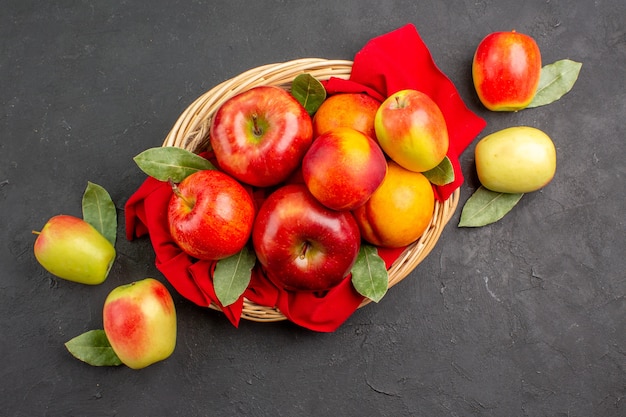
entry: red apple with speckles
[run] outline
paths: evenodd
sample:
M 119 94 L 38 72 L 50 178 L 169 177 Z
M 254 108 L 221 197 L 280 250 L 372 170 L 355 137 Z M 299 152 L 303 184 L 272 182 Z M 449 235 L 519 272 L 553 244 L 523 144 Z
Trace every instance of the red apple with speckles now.
M 527 107 L 535 96 L 538 86 L 542 67 L 540 50 L 534 39 L 527 35 L 514 31 L 508 32 L 495 32 L 488 35 L 480 42 L 474 55 L 472 66 L 473 83 L 480 100 L 487 109 L 494 111 L 516 111 Z
M 261 206 L 253 228 L 252 239 L 257 258 L 269 279 L 279 287 L 287 290 L 302 291 L 325 291 L 337 285 L 346 278 L 355 262 L 360 248 L 360 233 L 356 221 L 351 213 L 346 211 L 337 211 L 327 208 L 313 197 L 304 184 L 290 184 L 281 187 L 268 196 Z
M 312 195 L 325 206 L 335 210 L 352 210 L 364 204 L 383 181 L 387 170 L 387 162 L 384 154 L 378 145 L 372 138 L 357 130 L 345 127 L 330 129 L 316 138 L 304 157 L 302 163 L 302 173 L 304 181 Z
M 311 118 L 303 106 L 287 91 L 275 86 L 258 86 L 232 97 L 222 104 L 213 117 L 210 129 L 210 142 L 219 166 L 225 172 L 242 182 L 253 186 L 264 187 L 275 185 L 284 181 L 298 168 L 304 154 L 310 145 L 313 138 Z
M 255 214 L 255 207 L 251 196 L 241 184 L 227 174 L 217 170 L 204 170 L 191 174 L 178 185 L 172 184 L 174 193 L 170 200 L 167 213 L 171 237 L 183 251 L 197 259 L 210 260 L 219 260 L 238 253 L 246 244 L 250 236 Z
M 117 287 L 110 292 L 105 301 L 103 309 L 103 320 L 104 330 L 113 350 L 122 362 L 129 367 L 135 369 L 141 369 L 169 357 L 175 349 L 177 333 L 176 311 L 171 295 L 165 286 L 160 282 L 151 277 L 135 282 Z

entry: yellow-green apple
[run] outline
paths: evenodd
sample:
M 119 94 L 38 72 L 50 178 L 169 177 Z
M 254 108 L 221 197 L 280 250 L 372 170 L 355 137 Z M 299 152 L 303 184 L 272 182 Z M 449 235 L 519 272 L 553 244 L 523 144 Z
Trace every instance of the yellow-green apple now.
M 401 166 L 409 170 L 417 172 L 425 172 L 437 166 L 445 158 L 449 145 L 449 140 L 447 127 L 445 119 L 438 105 L 426 94 L 417 90 L 405 89 L 392 94 L 386 98 L 377 111 L 375 119 L 375 126 L 378 142 L 387 155 Z
M 357 221 L 363 239 L 377 246 L 392 248 L 404 247 L 416 241 L 425 231 L 432 220 L 434 208 L 434 194 L 431 182 L 421 173 L 408 170 L 390 160 L 387 174 L 382 184 L 365 204 L 353 211 L 354 216 Z
M 255 214 L 254 202 L 249 192 L 235 179 L 218 170 L 202 170 L 188 176 L 178 185 L 172 184 L 174 193 L 170 199 L 167 212 L 170 231 L 172 238 L 184 252 L 198 259 L 217 260 L 236 254 L 245 246 L 250 236 Z
M 329 130 L 316 138 L 305 155 L 302 162 L 302 174 L 305 184 L 316 199 L 329 208 L 336 210 L 351 210 L 364 204 L 370 196 L 380 185 L 384 179 L 387 168 L 387 164 L 385 156 L 376 142 L 368 136 L 357 130 L 345 127 L 340 127 Z
M 556 169 L 556 150 L 553 142 L 546 133 L 534 127 L 518 126 L 504 129 L 486 136 L 479 141 L 475 148 L 475 160 L 478 177 L 483 186 L 495 192 L 510 193 L 525 193 L 535 191 L 547 185 L 555 175 Z
M 377 139 L 374 126 L 374 120 L 376 112 L 381 103 L 376 99 L 369 95 L 364 93 L 340 93 L 328 97 L 320 106 L 313 117 L 313 136 L 314 138 L 329 130 L 339 127 L 349 127 L 361 131 L 373 139 Z
M 357 223 L 349 211 L 335 211 L 324 206 L 311 195 L 304 184 L 287 184 L 272 192 L 262 204 L 255 221 L 252 236 L 253 244 L 257 258 L 269 279 L 280 288 L 297 291 L 324 291 L 337 285 L 348 275 L 357 257 L 360 246 L 360 236 Z
M 176 346 L 177 330 L 176 311 L 170 292 L 160 281 L 152 278 L 146 278 L 141 280 L 120 286 L 112 290 L 105 300 L 103 310 L 103 324 L 105 333 L 114 352 L 124 364 L 133 369 L 140 369 L 167 358 L 172 354 Z
M 304 154 L 312 142 L 312 119 L 302 105 L 287 91 L 275 86 L 259 86 L 233 96 L 221 105 L 212 119 L 210 130 L 210 142 L 218 164 L 221 169 L 240 181 L 253 186 L 264 187 L 275 185 L 287 179 L 298 167 Z
M 505 32 L 495 32 L 488 35 L 480 42 L 473 57 L 472 70 L 473 82 L 477 93 L 480 100 L 487 109 L 494 111 L 516 111 L 527 107 L 535 95 L 539 82 L 542 65 L 539 47 L 532 37 L 515 31 L 507 31 Z
M 107 277 L 116 256 L 116 252 L 112 244 L 90 224 L 82 219 L 69 215 L 57 215 L 48 220 L 40 232 L 32 232 L 38 235 L 34 245 L 34 254 L 39 263 L 49 272 L 56 276 L 67 280 L 85 284 L 96 285 L 102 283 Z

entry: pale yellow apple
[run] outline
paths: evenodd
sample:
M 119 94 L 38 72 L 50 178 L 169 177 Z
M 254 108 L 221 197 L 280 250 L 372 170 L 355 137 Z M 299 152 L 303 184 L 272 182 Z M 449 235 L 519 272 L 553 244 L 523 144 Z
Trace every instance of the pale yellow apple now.
M 478 142 L 475 149 L 475 160 L 478 177 L 481 184 L 486 188 L 496 192 L 509 193 L 525 193 L 535 191 L 542 188 L 550 182 L 556 173 L 556 150 L 553 142 L 547 134 L 536 128 L 524 126 L 505 128 L 485 137 Z

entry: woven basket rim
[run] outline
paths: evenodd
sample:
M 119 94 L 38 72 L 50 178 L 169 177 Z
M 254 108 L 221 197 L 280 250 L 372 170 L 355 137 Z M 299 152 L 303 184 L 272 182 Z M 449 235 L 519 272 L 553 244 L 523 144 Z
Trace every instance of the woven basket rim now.
M 333 77 L 348 79 L 351 72 L 353 61 L 348 60 L 317 58 L 302 58 L 288 61 L 262 65 L 248 70 L 222 82 L 199 96 L 181 113 L 163 142 L 162 146 L 171 146 L 180 147 L 198 153 L 206 149 L 211 119 L 218 107 L 228 99 L 238 93 L 259 85 L 274 85 L 288 89 L 291 81 L 299 74 L 308 73 L 320 80 L 327 80 Z M 388 289 L 393 287 L 407 277 L 432 250 L 436 244 L 444 228 L 454 214 L 459 200 L 460 192 L 458 188 L 445 202 L 435 201 L 435 207 L 432 219 L 426 230 L 418 240 L 407 247 L 388 269 L 389 277 Z M 275 307 L 258 305 L 244 297 L 241 318 L 258 322 L 273 322 L 287 320 L 286 316 Z M 213 303 L 209 307 L 215 310 L 222 311 L 219 306 Z M 368 304 L 372 301 L 365 298 L 359 308 Z

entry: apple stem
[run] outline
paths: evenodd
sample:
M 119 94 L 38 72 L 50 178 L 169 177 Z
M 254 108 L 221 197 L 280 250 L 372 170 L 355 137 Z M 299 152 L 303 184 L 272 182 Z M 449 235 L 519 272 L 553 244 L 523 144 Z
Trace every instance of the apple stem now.
M 194 206 L 194 203 L 186 198 L 185 197 L 181 192 L 179 188 L 172 178 L 169 178 L 168 181 L 171 187 L 173 192 L 178 198 L 182 199 L 185 204 L 190 207 L 190 208 Z
M 261 136 L 263 132 L 262 131 L 259 127 L 258 122 L 258 117 L 256 113 L 252 115 L 253 125 L 253 134 L 256 136 Z
M 311 244 L 307 241 L 306 240 L 303 244 L 302 249 L 300 255 L 299 254 L 300 259 L 304 259 L 308 250 L 311 246 Z
M 39 231 L 32 230 L 31 233 L 35 235 L 39 235 L 42 233 Z

